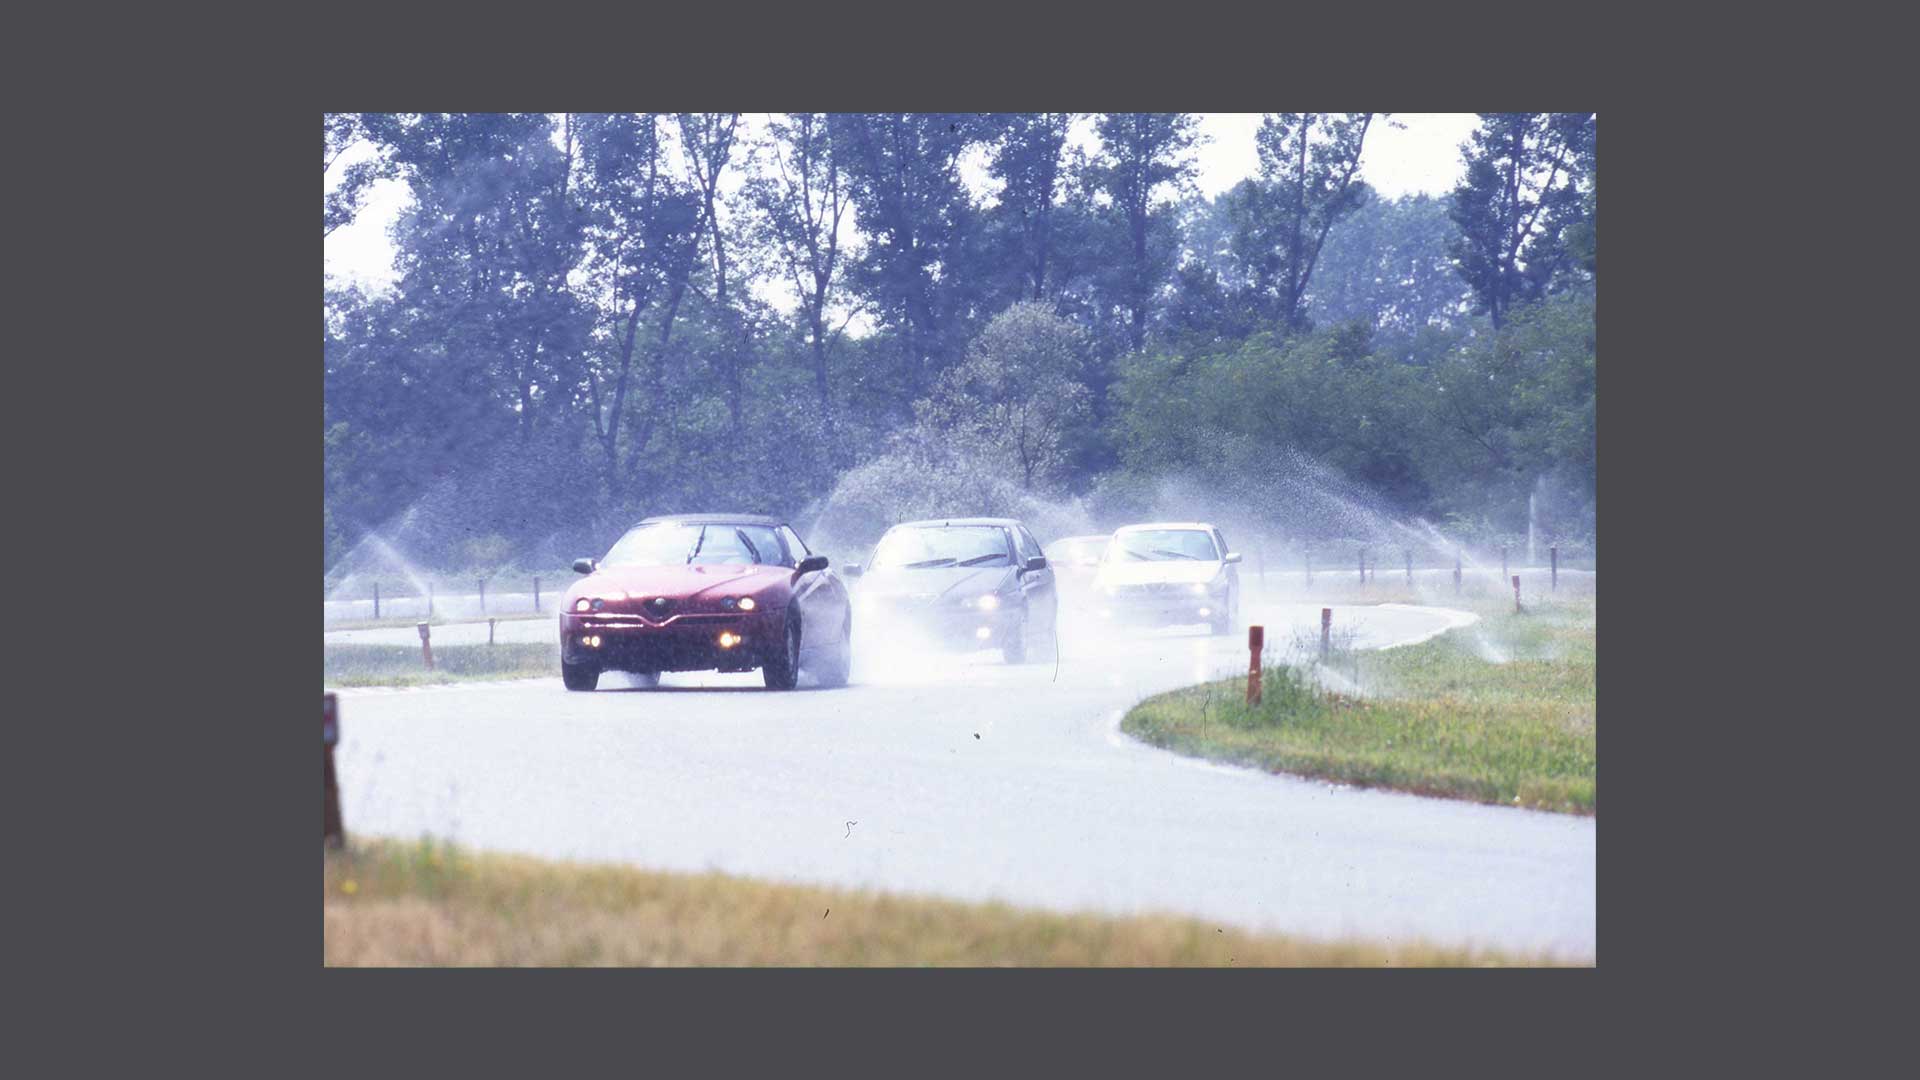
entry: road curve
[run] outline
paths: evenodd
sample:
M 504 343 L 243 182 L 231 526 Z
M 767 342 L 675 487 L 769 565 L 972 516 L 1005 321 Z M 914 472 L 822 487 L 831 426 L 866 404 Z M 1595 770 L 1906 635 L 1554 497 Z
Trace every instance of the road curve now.
M 399 690 L 342 690 L 339 772 L 349 832 L 406 837 L 431 834 L 478 848 L 1021 904 L 1063 910 L 1182 912 L 1239 926 L 1311 936 L 1490 947 L 1576 960 L 1596 959 L 1596 819 L 1352 789 L 1195 761 L 1139 744 L 1116 730 L 1124 709 L 1148 694 L 1245 669 L 1245 638 L 1211 638 L 1198 628 L 1107 638 L 1068 628 L 1059 664 L 1002 665 L 994 652 L 932 659 L 886 655 L 861 642 L 851 687 L 775 694 L 761 690 L 758 675 L 667 675 L 660 690 L 625 689 L 621 675 L 604 676 L 599 694 L 566 693 L 557 678 Z M 1362 648 L 1412 643 L 1474 619 L 1440 607 L 1336 607 L 1335 626 L 1357 629 Z M 1318 633 L 1319 605 L 1248 602 L 1245 613 L 1278 646 Z M 551 619 L 498 624 L 502 640 L 553 640 Z M 328 640 L 418 642 L 405 627 L 327 634 Z M 485 637 L 485 625 L 436 628 L 435 643 Z

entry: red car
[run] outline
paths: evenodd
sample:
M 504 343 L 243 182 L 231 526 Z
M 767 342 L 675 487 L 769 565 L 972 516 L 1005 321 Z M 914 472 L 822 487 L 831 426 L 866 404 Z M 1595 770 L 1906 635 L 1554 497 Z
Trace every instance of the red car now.
M 713 670 L 739 672 L 760 668 L 768 689 L 793 689 L 803 669 L 822 686 L 844 686 L 850 670 L 850 599 L 845 585 L 828 567 L 828 558 L 811 553 L 793 530 L 777 518 L 746 515 L 677 515 L 644 519 L 624 535 L 601 560 L 577 559 L 572 569 L 586 575 L 567 592 L 559 619 L 563 681 L 568 690 L 595 690 L 602 670 L 624 670 L 655 686 L 662 671 Z

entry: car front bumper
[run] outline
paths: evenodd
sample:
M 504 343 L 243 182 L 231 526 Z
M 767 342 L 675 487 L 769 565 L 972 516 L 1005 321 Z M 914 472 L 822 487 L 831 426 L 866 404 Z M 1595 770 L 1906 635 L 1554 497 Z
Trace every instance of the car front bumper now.
M 1210 589 L 1203 593 L 1196 593 L 1186 586 L 1176 588 L 1104 591 L 1095 589 L 1087 603 L 1102 619 L 1121 624 L 1177 625 L 1212 621 L 1228 609 L 1229 598 L 1225 589 Z
M 984 610 L 956 605 L 913 605 L 870 603 L 857 606 L 855 616 L 863 635 L 871 640 L 898 647 L 961 651 L 999 647 L 1023 626 L 1024 612 L 1015 606 Z
M 680 614 L 659 622 L 637 614 L 591 613 L 563 613 L 560 617 L 562 658 L 568 664 L 594 664 L 606 669 L 644 671 L 744 670 L 761 666 L 784 647 L 781 612 L 761 611 L 752 613 Z M 730 646 L 721 644 L 724 634 L 740 639 Z

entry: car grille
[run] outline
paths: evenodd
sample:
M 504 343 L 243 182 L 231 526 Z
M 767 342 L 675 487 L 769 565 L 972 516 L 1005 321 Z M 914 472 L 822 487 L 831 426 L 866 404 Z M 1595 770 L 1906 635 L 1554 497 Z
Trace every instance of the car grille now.
M 1147 583 L 1122 585 L 1115 587 L 1118 596 L 1143 598 L 1176 595 L 1191 595 L 1191 583 Z

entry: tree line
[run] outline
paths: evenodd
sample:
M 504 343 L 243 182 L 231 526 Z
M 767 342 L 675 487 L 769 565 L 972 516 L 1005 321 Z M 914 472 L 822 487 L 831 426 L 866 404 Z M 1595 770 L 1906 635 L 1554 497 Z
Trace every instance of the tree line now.
M 1261 119 L 1256 173 L 1212 199 L 1195 191 L 1193 114 L 625 114 L 328 114 L 325 118 L 325 235 L 354 220 L 376 182 L 403 182 L 411 202 L 392 228 L 396 283 L 374 293 L 329 282 L 324 295 L 324 523 L 327 566 L 372 530 L 406 532 L 420 558 L 451 564 L 595 550 L 642 513 L 717 508 L 800 516 L 832 503 L 880 519 L 918 505 L 968 512 L 1073 499 L 1106 515 L 1146 512 L 1157 480 L 1176 475 L 1281 514 L 1290 457 L 1303 457 L 1413 513 L 1483 531 L 1523 529 L 1528 493 L 1549 476 L 1578 508 L 1566 527 L 1592 531 L 1597 159 L 1594 114 L 1484 114 L 1463 152 L 1463 178 L 1448 195 L 1383 199 L 1366 183 L 1365 148 L 1391 115 L 1275 113 Z

